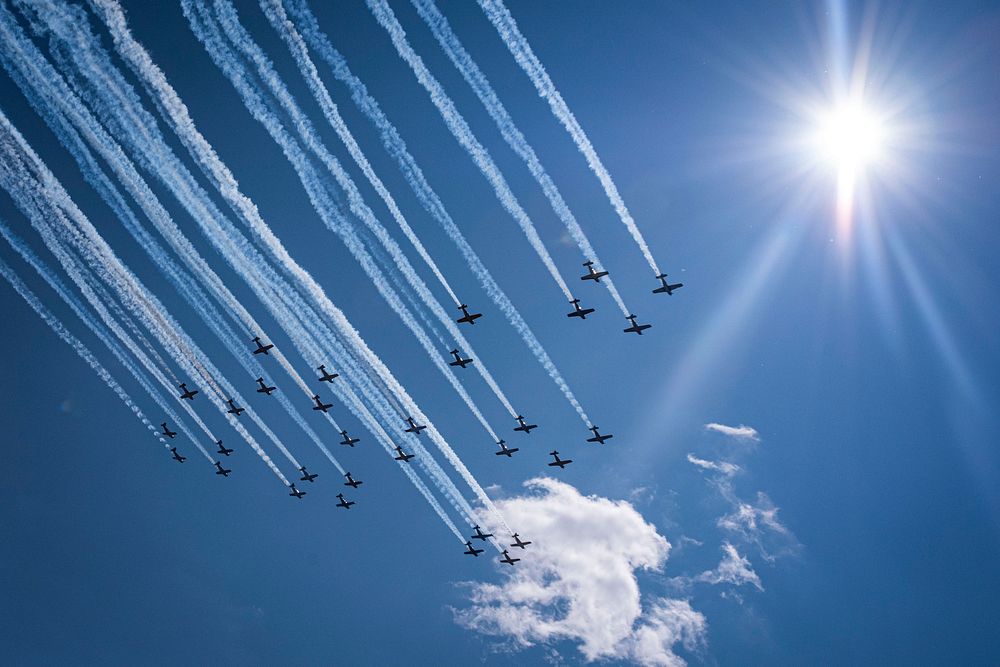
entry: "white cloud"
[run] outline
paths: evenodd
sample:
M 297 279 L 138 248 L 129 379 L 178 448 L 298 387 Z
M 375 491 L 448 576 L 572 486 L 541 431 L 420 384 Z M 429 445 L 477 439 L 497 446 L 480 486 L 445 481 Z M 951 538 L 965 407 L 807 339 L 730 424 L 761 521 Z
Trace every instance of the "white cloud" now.
M 606 659 L 630 660 L 647 665 L 681 665 L 685 662 L 673 651 L 677 643 L 692 651 L 703 643 L 708 622 L 684 600 L 642 596 L 635 572 L 642 570 L 661 571 L 670 551 L 670 543 L 627 502 L 580 494 L 576 488 L 552 478 L 535 478 L 525 483 L 529 494 L 497 501 L 499 510 L 533 545 L 519 555 L 524 559 L 505 573 L 501 584 L 469 583 L 471 607 L 454 611 L 458 623 L 485 634 L 509 637 L 520 647 L 563 640 L 576 641 L 586 661 Z
M 727 477 L 731 477 L 741 470 L 738 465 L 725 461 L 717 462 L 701 459 L 690 453 L 687 456 L 687 460 L 693 464 L 704 469 L 718 472 Z
M 724 555 L 718 566 L 714 569 L 705 571 L 698 575 L 693 580 L 711 584 L 720 584 L 725 583 L 737 586 L 750 583 L 760 591 L 764 590 L 759 577 L 752 568 L 749 560 L 739 554 L 735 546 L 728 542 L 724 542 L 722 548 Z
M 758 442 L 760 438 L 758 432 L 753 428 L 742 424 L 737 427 L 730 426 L 718 423 L 709 423 L 705 425 L 705 429 L 718 432 L 724 435 L 738 439 Z
M 721 485 L 720 490 L 733 506 L 733 511 L 718 519 L 717 525 L 722 528 L 741 535 L 745 539 L 756 544 L 762 556 L 770 562 L 778 557 L 796 552 L 800 545 L 792 532 L 778 520 L 778 509 L 765 492 L 758 492 L 755 502 L 749 503 L 737 498 L 730 488 L 725 488 Z

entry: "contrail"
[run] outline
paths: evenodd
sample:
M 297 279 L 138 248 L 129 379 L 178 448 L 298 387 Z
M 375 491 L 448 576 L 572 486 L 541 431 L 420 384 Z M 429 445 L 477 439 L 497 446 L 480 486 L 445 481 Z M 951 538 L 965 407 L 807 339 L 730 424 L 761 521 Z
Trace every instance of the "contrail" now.
M 478 0 L 479 4 L 518 63 L 532 81 L 539 95 L 547 101 L 552 112 L 565 128 L 597 177 L 616 212 L 638 246 L 655 275 L 659 276 L 661 272 L 643 236 L 631 215 L 613 180 L 601 161 L 589 139 L 550 78 L 544 67 L 533 51 L 508 10 L 501 0 Z
M 156 298 L 144 288 L 135 276 L 125 268 L 51 173 L 4 115 L 0 112 L 0 127 L 3 131 L 3 148 L 5 159 L 1 161 L 5 174 L 20 163 L 22 170 L 19 183 L 12 183 L 10 177 L 4 185 L 16 199 L 27 197 L 45 199 L 51 203 L 50 211 L 62 227 L 64 236 L 109 285 L 113 286 L 121 299 L 144 323 L 151 332 L 155 332 L 178 363 L 193 377 L 202 376 L 217 393 L 208 392 L 219 410 L 225 414 L 221 389 L 213 380 L 225 381 L 188 337 L 164 310 Z M 257 452 L 287 487 L 288 481 L 242 425 L 227 414 L 230 423 Z M 55 241 L 47 220 L 33 215 L 31 220 L 53 252 L 60 253 L 59 242 Z M 86 289 L 86 282 L 64 262 L 81 291 Z M 2 10 L 3 22 L 5 29 L 9 14 Z M 228 395 L 242 401 L 235 391 Z M 263 424 L 266 434 L 270 430 Z
M 449 316 L 421 279 L 402 251 L 365 203 L 353 181 L 334 156 L 329 153 L 309 120 L 301 110 L 262 50 L 240 24 L 234 8 L 227 0 L 216 0 L 217 14 L 228 37 L 256 66 L 260 77 L 293 120 L 300 135 L 305 143 L 327 167 L 347 194 L 351 209 L 379 241 L 392 258 L 397 268 L 421 299 L 460 345 L 474 355 L 473 350 L 458 328 L 453 318 Z M 322 82 L 317 82 L 322 89 L 318 94 L 327 119 L 358 161 L 368 162 L 330 99 Z M 517 413 L 483 362 L 479 363 L 476 369 L 513 418 Z M 438 363 L 439 369 L 453 377 L 451 369 L 442 363 Z M 410 228 L 406 236 L 419 246 L 419 242 Z M 306 70 L 315 73 L 315 68 L 309 59 Z M 311 87 L 318 84 L 310 77 Z M 399 225 L 408 227 L 403 219 Z
M 350 71 L 344 58 L 332 45 L 320 28 L 313 14 L 303 0 L 288 0 L 289 7 L 301 25 L 302 34 L 313 49 L 332 69 L 336 78 L 349 87 L 353 102 L 378 129 L 386 151 L 397 160 L 399 167 L 414 193 L 425 209 L 441 226 L 459 250 L 486 293 L 493 300 L 588 427 L 592 424 L 546 351 L 505 292 L 501 288 L 447 211 L 442 201 L 427 181 L 422 170 L 410 152 L 398 131 L 381 109 L 377 102 L 368 92 L 363 82 Z
M 356 352 L 380 375 L 392 377 L 390 372 L 366 344 L 344 315 L 330 300 L 308 272 L 295 261 L 260 216 L 255 204 L 241 192 L 235 178 L 195 126 L 184 104 L 146 51 L 131 35 L 119 5 L 112 0 L 91 0 L 114 39 L 117 52 L 129 65 L 154 99 L 179 138 L 227 202 L 248 226 L 256 238 L 309 298 Z M 436 444 L 470 487 L 483 505 L 503 523 L 502 517 L 488 496 L 447 443 L 438 434 Z M 428 423 L 404 389 L 392 378 L 392 383 L 400 398 L 405 398 L 416 418 Z
M 336 106 L 322 82 L 301 38 L 288 20 L 281 3 L 274 0 L 266 0 L 260 3 L 271 24 L 286 43 L 306 81 L 321 107 L 324 114 L 369 182 L 376 191 L 407 238 L 458 307 L 461 302 L 405 218 L 388 189 L 377 175 L 342 119 Z M 224 22 L 236 18 L 235 9 L 230 2 L 216 2 L 216 12 Z
M 182 4 L 196 35 L 208 49 L 209 54 L 234 85 L 251 114 L 266 127 L 272 137 L 282 148 L 287 158 L 295 169 L 318 215 L 330 229 L 339 235 L 384 298 L 420 342 L 431 359 L 472 413 L 495 441 L 497 436 L 475 403 L 444 361 L 428 336 L 394 291 L 358 237 L 338 213 L 337 206 L 323 186 L 319 176 L 295 139 L 289 136 L 277 116 L 261 98 L 259 92 L 247 82 L 248 74 L 232 52 L 221 41 L 209 16 L 202 11 L 201 21 L 194 14 L 197 10 L 189 0 L 182 0 Z M 426 289 L 407 261 L 404 272 L 412 284 Z M 517 415 L 495 382 L 490 386 L 512 414 Z M 348 186 L 346 178 L 340 184 Z
M 465 149 L 492 186 L 501 203 L 517 222 L 567 300 L 572 301 L 574 297 L 560 274 L 528 215 L 523 209 L 487 150 L 475 136 L 442 87 L 410 45 L 402 28 L 388 4 L 382 0 L 366 0 L 369 8 L 378 21 L 388 33 L 401 58 L 408 63 L 418 80 L 428 93 L 452 134 Z
M 432 0 L 410 0 L 451 61 L 471 87 L 497 126 L 506 142 L 526 164 L 530 172 L 542 189 L 551 206 L 587 260 L 593 261 L 595 270 L 602 270 L 602 264 L 586 235 L 552 179 L 544 168 L 534 150 L 517 126 L 486 77 L 451 28 L 447 20 Z M 603 281 L 625 317 L 631 313 L 608 275 Z
M 61 322 L 42 304 L 40 300 L 21 280 L 10 266 L 0 259 L 0 272 L 8 282 L 50 328 L 84 360 L 154 436 L 169 450 L 169 445 L 129 395 L 81 341 L 71 334 Z

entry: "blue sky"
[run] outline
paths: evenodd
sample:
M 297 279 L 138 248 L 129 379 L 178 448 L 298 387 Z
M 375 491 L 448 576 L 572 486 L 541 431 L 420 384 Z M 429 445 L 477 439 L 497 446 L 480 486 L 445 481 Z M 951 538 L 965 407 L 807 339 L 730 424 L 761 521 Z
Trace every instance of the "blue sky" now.
M 320 23 L 394 122 L 460 227 L 543 342 L 595 423 L 616 435 L 603 449 L 585 445 L 581 422 L 481 290 L 453 246 L 421 209 L 373 130 L 324 68 L 320 69 L 363 149 L 462 298 L 486 315 L 467 335 L 516 406 L 541 427 L 524 438 L 478 377 L 462 376 L 492 425 L 521 453 L 498 462 L 489 441 L 334 235 L 323 227 L 289 164 L 194 37 L 178 5 L 125 3 L 131 27 L 191 110 L 191 115 L 295 258 L 312 273 L 447 437 L 480 482 L 512 511 L 545 514 L 554 498 L 585 515 L 596 507 L 573 496 L 522 488 L 526 480 L 551 473 L 545 454 L 555 448 L 576 462 L 556 477 L 586 496 L 626 501 L 673 547 L 665 561 L 636 575 L 643 600 L 684 600 L 706 620 L 700 643 L 672 647 L 691 664 L 990 663 L 1000 652 L 991 621 L 997 613 L 998 496 L 996 283 L 1000 11 L 989 3 L 830 4 L 720 3 L 696 8 L 648 2 L 510 3 L 511 11 L 613 175 L 661 266 L 686 285 L 674 296 L 653 295 L 649 271 L 580 155 L 477 7 L 469 3 L 439 3 L 556 181 L 635 313 L 655 326 L 640 338 L 621 334 L 624 321 L 602 288 L 573 284 L 576 294 L 599 311 L 584 323 L 565 319 L 566 302 L 362 2 L 314 3 Z M 230 460 L 234 476 L 218 480 L 202 459 L 177 466 L 93 374 L 8 287 L 3 287 L 6 459 L 1 467 L 0 650 L 14 664 L 224 661 L 255 664 L 409 663 L 582 661 L 582 639 L 553 637 L 509 655 L 517 636 L 485 634 L 455 619 L 471 609 L 469 582 L 508 584 L 494 559 L 470 559 L 364 430 L 338 403 L 338 420 L 365 439 L 356 450 L 333 452 L 365 482 L 350 513 L 334 510 L 338 474 L 269 400 L 257 395 L 230 355 L 135 245 L 7 75 L 0 72 L 0 106 L 123 258 L 319 478 L 304 501 L 295 503 L 244 445 Z M 867 100 L 885 111 L 893 139 L 860 187 L 850 231 L 836 223 L 837 175 L 794 140 L 815 125 L 808 110 L 827 108 L 839 52 L 848 72 L 869 39 Z M 495 158 L 563 271 L 574 284 L 581 259 L 534 182 L 408 3 L 391 2 L 415 46 Z M 197 247 L 281 346 L 290 347 L 279 328 L 163 187 L 156 192 Z M 160 423 L 159 411 L 43 283 L 5 246 L 0 253 Z M 254 2 L 239 2 L 240 15 L 318 125 L 321 117 L 287 52 Z M 720 565 L 725 543 L 735 547 L 762 584 L 697 580 Z M 758 510 L 776 507 L 782 529 L 732 530 L 722 521 L 742 503 Z M 54 264 L 12 199 L 0 192 L 0 216 Z M 223 420 L 196 400 L 196 408 L 229 443 L 238 440 Z M 756 441 L 704 428 L 709 423 L 753 427 Z M 628 525 L 652 540 L 635 516 L 623 513 L 608 529 Z M 388 227 L 392 223 L 366 184 L 362 192 Z M 346 153 L 325 125 L 321 133 L 346 165 Z M 692 461 L 740 466 L 729 475 Z M 607 661 L 638 659 L 619 649 Z

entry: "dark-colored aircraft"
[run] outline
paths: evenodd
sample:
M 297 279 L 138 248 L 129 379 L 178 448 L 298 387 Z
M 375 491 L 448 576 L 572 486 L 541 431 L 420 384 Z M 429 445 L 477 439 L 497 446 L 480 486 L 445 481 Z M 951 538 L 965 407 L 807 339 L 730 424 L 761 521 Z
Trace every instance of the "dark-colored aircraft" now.
M 223 446 L 223 442 L 221 439 L 216 442 L 219 448 L 217 453 L 227 456 L 234 452 L 234 450 Z
M 468 313 L 468 306 L 465 304 L 458 306 L 463 313 L 463 317 L 457 319 L 457 323 L 467 323 L 471 325 L 475 325 L 475 320 L 481 317 L 483 315 L 479 313 Z
M 221 462 L 215 461 L 215 465 L 217 469 L 215 474 L 223 476 L 227 478 L 232 471 L 233 470 L 229 469 L 223 468 Z
M 230 408 L 227 412 L 228 413 L 236 415 L 237 417 L 241 415 L 245 410 L 245 408 L 242 408 L 235 405 L 233 399 L 228 399 L 227 402 Z
M 505 441 L 501 439 L 497 443 L 501 449 L 494 454 L 498 456 L 503 455 L 508 457 L 508 458 L 512 457 L 513 453 L 519 451 L 519 448 L 508 448 Z
M 166 422 L 161 424 L 163 431 L 162 435 L 163 435 L 172 439 L 176 437 L 177 433 L 169 429 Z
M 587 439 L 587 442 L 593 442 L 601 444 L 604 444 L 606 440 L 613 438 L 613 434 L 600 435 L 598 428 L 596 425 L 589 428 L 594 433 L 594 437 Z
M 343 494 L 336 494 L 340 501 L 336 505 L 345 509 L 350 509 L 350 507 L 357 503 L 354 501 L 346 501 Z
M 636 316 L 633 314 L 626 317 L 631 322 L 631 326 L 623 330 L 624 332 L 629 333 L 634 333 L 642 335 L 642 331 L 646 329 L 651 328 L 652 325 L 646 324 L 636 324 Z
M 397 460 L 403 462 L 407 462 L 416 456 L 413 454 L 408 454 L 403 451 L 401 446 L 396 445 L 395 449 L 397 452 L 397 456 L 393 457 Z
M 558 451 L 553 451 L 549 454 L 554 457 L 554 461 L 547 464 L 548 466 L 553 467 L 557 466 L 562 469 L 567 465 L 572 463 L 573 461 L 569 459 L 565 460 L 560 459 L 558 455 Z
M 340 444 L 349 446 L 354 447 L 355 443 L 359 442 L 361 440 L 357 438 L 351 438 L 346 430 L 342 430 L 341 435 L 345 438 Z
M 187 457 L 180 455 L 177 451 L 176 447 L 170 449 L 173 458 L 177 461 L 181 463 L 185 462 L 187 459 Z
M 514 547 L 518 547 L 523 549 L 527 548 L 525 547 L 533 543 L 530 541 L 522 541 L 520 538 L 518 533 L 514 533 L 512 536 L 514 539 L 516 541 L 508 546 Z
M 567 317 L 577 317 L 585 321 L 587 315 L 595 312 L 595 308 L 581 308 L 579 299 L 573 299 L 569 302 L 574 306 L 574 312 L 567 313 Z
M 520 426 L 514 428 L 515 431 L 520 431 L 529 434 L 532 429 L 537 428 L 537 425 L 533 424 L 526 424 L 524 420 L 523 416 L 519 415 L 516 418 Z
M 493 534 L 487 533 L 483 533 L 479 525 L 475 525 L 474 528 L 475 534 L 471 536 L 471 539 L 479 539 L 485 541 L 489 538 L 494 536 Z
M 513 566 L 517 562 L 521 560 L 520 558 L 515 558 L 511 557 L 506 549 L 502 551 L 504 556 L 505 557 L 498 559 L 503 563 Z
M 592 280 L 598 283 L 600 282 L 600 278 L 604 277 L 608 275 L 608 271 L 596 271 L 594 268 L 594 261 L 588 261 L 583 263 L 583 266 L 587 267 L 588 273 L 580 278 L 583 280 Z
M 289 495 L 301 499 L 307 493 L 303 491 L 299 491 L 296 487 L 294 483 L 289 485 L 290 491 Z
M 275 389 L 276 391 L 276 386 L 267 386 L 264 381 L 262 377 L 257 379 L 259 387 L 256 391 L 263 394 L 270 395 Z
M 183 392 L 180 396 L 181 399 L 193 400 L 194 396 L 200 392 L 197 390 L 191 390 L 186 387 L 186 383 L 180 383 L 179 387 Z
M 409 424 L 409 428 L 404 429 L 404 432 L 418 434 L 423 430 L 426 429 L 426 425 L 420 425 L 416 424 L 412 417 L 408 417 L 404 420 Z
M 260 337 L 254 337 L 253 340 L 257 345 L 257 348 L 253 352 L 253 354 L 263 354 L 267 355 L 269 350 L 275 346 L 272 344 L 266 344 L 266 345 L 261 342 Z
M 318 477 L 318 474 L 312 474 L 308 473 L 305 466 L 303 466 L 298 470 L 304 475 L 300 479 L 300 481 L 306 481 L 313 482 L 316 477 Z
M 325 365 L 320 365 L 317 369 L 322 373 L 318 380 L 322 381 L 332 383 L 335 378 L 339 377 L 339 373 L 331 373 L 327 371 Z
M 470 541 L 466 542 L 467 549 L 464 553 L 467 555 L 471 555 L 475 557 L 479 557 L 477 556 L 485 550 L 479 549 L 474 548 Z
M 654 293 L 667 293 L 668 295 L 672 295 L 673 291 L 682 287 L 683 287 L 683 283 L 668 284 L 666 279 L 668 274 L 660 274 L 655 277 L 661 282 L 661 286 L 651 291 Z
M 449 362 L 449 365 L 454 366 L 459 366 L 464 369 L 469 363 L 474 363 L 471 358 L 462 358 L 458 350 L 455 349 L 450 352 L 454 357 L 455 361 Z
M 320 399 L 318 395 L 314 395 L 313 399 L 316 405 L 311 409 L 319 411 L 326 412 L 333 407 L 333 404 L 329 404 L 323 403 Z
M 352 476 L 350 472 L 346 472 L 345 476 L 348 481 L 343 484 L 349 486 L 356 489 L 364 482 L 360 480 L 355 480 Z

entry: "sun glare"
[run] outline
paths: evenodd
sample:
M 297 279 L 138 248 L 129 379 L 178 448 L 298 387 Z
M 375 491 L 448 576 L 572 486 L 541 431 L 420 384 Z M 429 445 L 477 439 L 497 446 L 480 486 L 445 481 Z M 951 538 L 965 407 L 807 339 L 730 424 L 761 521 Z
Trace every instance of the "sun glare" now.
M 817 135 L 817 143 L 823 159 L 832 163 L 841 172 L 856 172 L 880 157 L 884 139 L 884 128 L 876 115 L 859 103 L 853 103 L 839 107 L 821 118 Z

